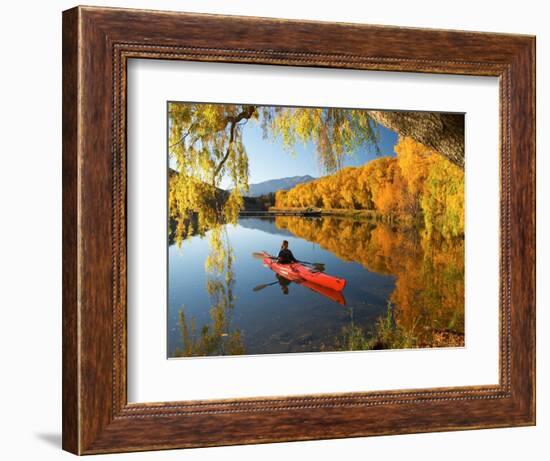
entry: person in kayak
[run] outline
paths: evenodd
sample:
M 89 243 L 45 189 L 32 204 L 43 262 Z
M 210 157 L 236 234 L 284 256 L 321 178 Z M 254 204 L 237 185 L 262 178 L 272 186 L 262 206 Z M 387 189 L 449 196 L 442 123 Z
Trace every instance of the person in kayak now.
M 288 264 L 298 262 L 298 261 L 294 256 L 290 249 L 288 249 L 288 242 L 287 240 L 283 240 L 280 251 L 277 258 L 277 262 L 281 264 Z

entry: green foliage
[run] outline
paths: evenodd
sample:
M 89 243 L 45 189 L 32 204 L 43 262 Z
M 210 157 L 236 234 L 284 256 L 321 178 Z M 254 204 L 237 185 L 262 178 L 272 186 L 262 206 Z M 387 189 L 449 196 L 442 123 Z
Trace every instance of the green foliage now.
M 342 350 L 356 351 L 357 350 L 367 350 L 371 349 L 370 343 L 363 329 L 352 322 L 350 324 L 345 326 L 342 328 L 341 337 L 336 343 L 339 349 Z
M 368 343 L 369 349 L 400 349 L 417 347 L 418 342 L 417 339 L 414 335 L 415 328 L 406 329 L 399 326 L 395 321 L 393 317 L 393 305 L 388 301 L 386 315 L 380 317 L 375 325 L 373 333 Z
M 371 331 L 366 331 L 352 323 L 342 328 L 341 336 L 337 343 L 345 350 L 391 350 L 430 347 L 459 347 L 464 345 L 464 338 L 463 334 L 448 331 L 438 332 L 432 335 L 431 341 L 427 343 L 425 340 L 421 340 L 415 333 L 416 327 L 407 328 L 397 323 L 394 318 L 394 308 L 392 304 L 388 302 L 386 314 L 379 317 Z
M 417 339 L 413 336 L 412 331 L 407 331 L 396 324 L 393 318 L 393 306 L 388 301 L 386 314 L 378 318 L 372 331 L 366 331 L 352 322 L 342 328 L 341 337 L 338 343 L 342 350 L 360 350 L 383 349 L 400 349 L 417 347 Z

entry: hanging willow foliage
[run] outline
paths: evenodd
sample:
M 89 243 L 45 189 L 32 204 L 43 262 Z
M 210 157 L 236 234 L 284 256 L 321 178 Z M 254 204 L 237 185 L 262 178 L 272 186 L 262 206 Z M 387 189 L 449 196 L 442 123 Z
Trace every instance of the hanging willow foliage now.
M 379 133 L 377 124 L 370 116 L 368 111 L 351 109 L 317 108 L 300 108 L 274 107 L 268 109 L 264 109 L 263 126 L 265 138 L 281 136 L 285 148 L 291 152 L 295 152 L 295 147 L 299 142 L 306 143 L 311 140 L 314 144 L 319 165 L 325 172 L 330 173 L 337 171 L 342 167 L 342 161 L 345 155 L 351 155 L 360 146 L 370 145 L 378 152 Z
M 370 145 L 376 149 L 379 138 L 378 126 L 369 115 L 368 111 L 348 109 L 316 108 L 298 108 L 227 104 L 207 104 L 169 103 L 169 155 L 178 173 L 171 174 L 169 198 L 170 218 L 176 223 L 175 240 L 179 245 L 191 233 L 201 234 L 223 223 L 236 222 L 238 215 L 244 204 L 243 196 L 248 190 L 249 167 L 248 158 L 242 139 L 242 127 L 250 121 L 261 124 L 265 138 L 282 140 L 284 148 L 293 153 L 298 143 L 314 142 L 318 163 L 325 172 L 333 172 L 341 169 L 343 156 L 352 154 L 359 146 Z M 231 192 L 222 191 L 219 187 L 223 178 L 231 182 Z

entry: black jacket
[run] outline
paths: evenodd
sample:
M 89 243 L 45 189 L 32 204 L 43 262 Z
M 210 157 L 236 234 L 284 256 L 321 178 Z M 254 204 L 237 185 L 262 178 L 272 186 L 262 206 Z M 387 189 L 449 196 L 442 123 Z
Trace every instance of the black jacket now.
M 279 252 L 277 260 L 278 263 L 287 264 L 295 262 L 297 262 L 297 260 L 289 249 L 284 249 Z

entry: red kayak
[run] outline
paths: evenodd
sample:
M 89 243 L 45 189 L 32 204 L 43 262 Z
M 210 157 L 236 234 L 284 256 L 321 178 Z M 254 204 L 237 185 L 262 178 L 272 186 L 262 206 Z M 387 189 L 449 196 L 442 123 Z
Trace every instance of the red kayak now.
M 308 267 L 305 265 L 300 263 L 280 264 L 276 262 L 276 259 L 265 253 L 265 257 L 262 262 L 273 271 L 291 281 L 299 281 L 304 280 L 335 291 L 341 291 L 345 288 L 346 280 L 338 277 L 326 274 Z

